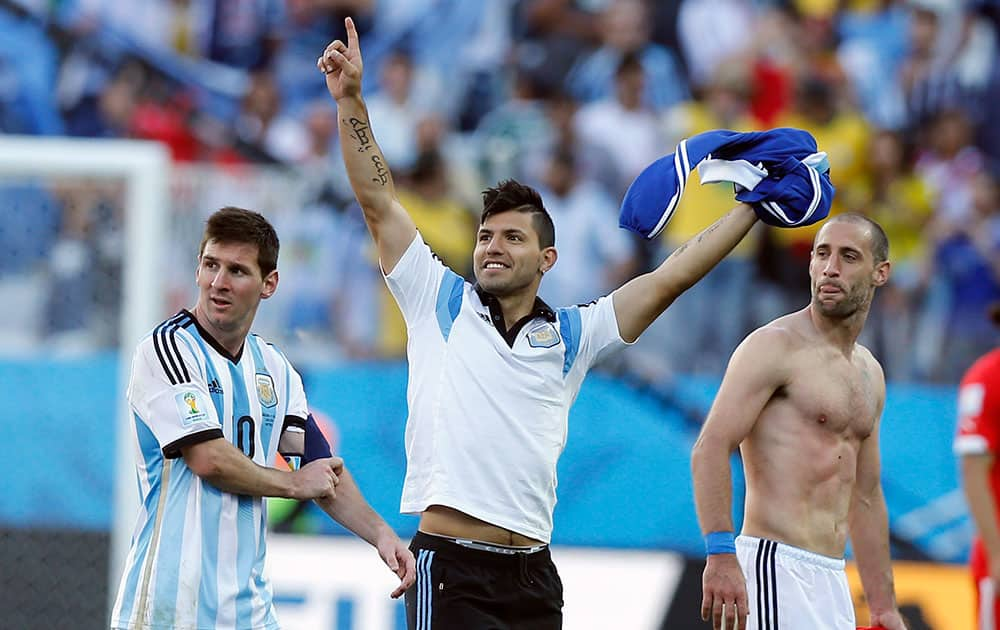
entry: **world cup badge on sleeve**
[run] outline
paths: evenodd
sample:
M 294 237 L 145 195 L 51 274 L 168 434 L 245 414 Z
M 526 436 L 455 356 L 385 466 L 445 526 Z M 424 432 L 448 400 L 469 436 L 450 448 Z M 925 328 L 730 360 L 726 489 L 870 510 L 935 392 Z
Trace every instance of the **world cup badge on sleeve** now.
M 256 386 L 259 400 L 262 406 L 267 407 L 273 407 L 277 404 L 277 400 L 273 380 L 269 374 L 256 374 Z
M 205 420 L 209 417 L 206 412 L 206 405 L 202 397 L 195 391 L 178 392 L 175 396 L 175 400 L 182 424 L 186 427 Z

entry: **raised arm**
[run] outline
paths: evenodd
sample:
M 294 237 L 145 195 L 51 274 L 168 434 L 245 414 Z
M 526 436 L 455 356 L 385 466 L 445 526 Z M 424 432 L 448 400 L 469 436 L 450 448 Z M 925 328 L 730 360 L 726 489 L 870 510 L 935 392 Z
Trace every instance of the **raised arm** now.
M 337 103 L 341 149 L 351 186 L 362 209 L 366 223 L 375 241 L 383 270 L 386 274 L 390 273 L 415 236 L 416 228 L 411 218 L 396 198 L 392 176 L 385 158 L 375 140 L 366 106 L 361 95 L 363 64 L 357 31 L 350 17 L 345 22 L 348 39 L 347 45 L 338 39 L 329 44 L 317 62 L 317 67 L 325 73 L 328 90 Z
M 657 269 L 632 279 L 613 293 L 613 302 L 621 336 L 627 342 L 634 342 L 641 334 L 678 296 L 697 282 L 727 255 L 746 235 L 758 219 L 750 205 L 740 204 L 723 217 L 675 250 Z
M 782 329 L 765 327 L 754 332 L 734 351 L 719 390 L 693 449 L 691 461 L 697 515 L 703 534 L 707 535 L 721 532 L 720 539 L 733 536 L 731 455 L 751 432 L 762 410 L 776 390 L 788 380 L 783 360 L 789 351 L 788 333 Z M 747 609 L 746 583 L 733 550 L 713 549 L 709 553 L 703 577 L 702 619 L 713 617 L 713 628 L 732 627 L 734 603 L 739 630 L 745 629 Z M 724 603 L 727 619 L 722 618 Z
M 383 561 L 400 579 L 400 583 L 390 596 L 394 598 L 401 596 L 415 581 L 415 561 L 412 554 L 394 532 L 366 501 L 349 471 L 345 468 L 341 471 L 336 497 L 328 496 L 317 499 L 316 503 L 336 521 L 375 547 L 378 551 Z
M 870 624 L 892 630 L 906 630 L 896 604 L 889 545 L 887 508 L 881 486 L 879 444 L 880 418 L 885 398 L 884 376 L 876 361 L 871 358 L 872 370 L 877 376 L 873 379 L 880 390 L 878 412 L 871 434 L 862 441 L 859 449 L 857 465 L 857 475 L 849 513 L 849 531 L 854 554 L 871 616 Z

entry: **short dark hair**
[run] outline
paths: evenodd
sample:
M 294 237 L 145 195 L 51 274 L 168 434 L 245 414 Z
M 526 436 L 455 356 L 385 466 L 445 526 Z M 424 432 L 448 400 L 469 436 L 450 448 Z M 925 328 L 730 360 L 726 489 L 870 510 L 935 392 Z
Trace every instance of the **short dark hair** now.
M 555 230 L 551 217 L 544 207 L 539 193 L 531 187 L 511 179 L 500 182 L 496 187 L 486 189 L 483 193 L 484 208 L 480 220 L 480 225 L 484 224 L 490 216 L 509 211 L 531 213 L 532 224 L 537 234 L 541 248 L 553 247 L 555 243 Z
M 888 260 L 889 252 L 889 243 L 887 235 L 881 225 L 866 215 L 854 212 L 849 212 L 836 215 L 830 218 L 829 222 L 848 222 L 861 225 L 870 229 L 871 235 L 871 247 L 874 260 L 877 265 Z
M 202 240 L 199 249 L 199 260 L 203 253 L 206 245 L 210 241 L 225 243 L 242 243 L 256 245 L 258 250 L 257 261 L 263 277 L 265 277 L 276 269 L 279 251 L 279 240 L 273 227 L 260 213 L 228 205 L 216 211 L 207 220 Z

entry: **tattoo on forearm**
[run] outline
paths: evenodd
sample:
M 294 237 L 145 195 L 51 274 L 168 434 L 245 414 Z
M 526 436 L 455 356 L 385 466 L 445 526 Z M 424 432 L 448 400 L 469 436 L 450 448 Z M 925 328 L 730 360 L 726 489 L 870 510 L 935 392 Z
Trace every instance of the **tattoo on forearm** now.
M 376 154 L 371 156 L 371 160 L 375 168 L 376 173 L 376 177 L 371 180 L 384 186 L 388 183 L 389 175 L 389 171 L 382 160 L 379 155 Z
M 343 122 L 350 127 L 349 136 L 354 139 L 357 145 L 357 152 L 362 153 L 369 152 L 375 145 L 368 122 L 354 117 L 352 117 Z M 383 186 L 389 183 L 389 171 L 383 159 L 376 150 L 371 156 L 371 161 L 374 167 L 375 175 L 371 180 Z
M 724 219 L 719 219 L 719 220 L 707 228 L 706 228 L 694 238 L 687 241 L 680 245 L 671 253 L 670 257 L 678 256 L 684 252 L 692 243 L 700 244 L 706 237 L 719 228 L 722 224 Z
M 704 229 L 697 237 L 697 242 L 700 243 L 709 235 L 718 229 L 723 223 L 724 219 L 719 219 L 709 227 Z
M 355 139 L 358 144 L 357 151 L 361 153 L 368 151 L 374 146 L 370 132 L 370 127 L 367 122 L 354 117 L 351 117 L 347 122 L 350 126 L 352 130 L 349 135 L 351 138 Z

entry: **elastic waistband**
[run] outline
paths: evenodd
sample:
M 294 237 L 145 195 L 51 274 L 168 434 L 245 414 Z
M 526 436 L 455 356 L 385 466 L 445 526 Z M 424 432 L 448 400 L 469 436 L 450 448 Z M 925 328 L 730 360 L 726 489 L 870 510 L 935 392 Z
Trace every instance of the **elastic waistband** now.
M 785 557 L 829 569 L 843 571 L 846 564 L 844 558 L 834 558 L 776 541 L 751 536 L 741 535 L 736 538 L 736 544 L 750 549 L 756 549 L 762 541 L 774 542 L 776 546 L 776 555 Z
M 527 547 L 515 547 L 480 541 L 448 537 L 417 531 L 411 542 L 411 548 L 431 550 L 453 559 L 488 563 L 496 565 L 513 565 L 524 562 L 549 562 L 551 557 L 548 545 L 544 544 Z

